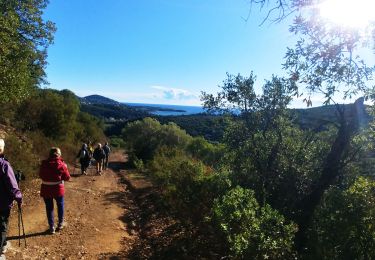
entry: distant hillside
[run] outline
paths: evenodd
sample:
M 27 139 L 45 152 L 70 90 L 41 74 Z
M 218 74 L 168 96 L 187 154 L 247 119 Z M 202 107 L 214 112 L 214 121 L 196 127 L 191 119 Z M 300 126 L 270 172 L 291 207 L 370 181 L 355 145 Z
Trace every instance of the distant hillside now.
M 291 109 L 291 114 L 296 124 L 300 125 L 301 128 L 306 129 L 313 129 L 316 131 L 320 131 L 325 129 L 329 123 L 334 123 L 338 121 L 337 108 L 338 108 L 344 112 L 346 118 L 350 118 L 354 116 L 351 113 L 354 104 L 343 104 L 341 105 L 330 105 L 311 108 L 301 109 Z M 367 110 L 366 106 L 361 102 L 357 104 L 357 110 L 359 114 L 359 125 L 366 125 L 372 119 Z
M 193 136 L 202 136 L 211 141 L 221 141 L 227 123 L 222 116 L 216 115 L 200 114 L 173 116 L 157 116 L 151 113 L 155 107 L 151 109 L 141 105 L 137 107 L 127 105 L 99 95 L 92 95 L 83 98 L 79 98 L 81 103 L 81 110 L 100 118 L 108 124 L 106 131 L 108 135 L 119 135 L 123 127 L 130 121 L 138 120 L 147 117 L 153 117 L 159 120 L 161 123 L 174 122 Z M 333 105 L 302 109 L 290 109 L 290 114 L 293 121 L 303 129 L 310 129 L 316 131 L 321 131 L 326 129 L 333 123 L 337 122 L 337 106 Z M 347 104 L 345 105 L 338 105 L 341 110 L 345 111 L 345 115 L 349 118 L 353 116 L 349 112 L 354 104 Z M 360 115 L 361 124 L 366 124 L 372 119 L 366 111 Z M 362 102 L 358 111 L 363 111 L 364 107 Z
M 83 104 L 88 104 L 86 105 L 93 104 L 98 104 L 113 105 L 117 106 L 122 105 L 121 103 L 109 98 L 99 95 L 88 95 L 90 96 L 82 97 L 84 98 L 79 97 L 80 102 Z
M 81 104 L 81 110 L 99 118 L 100 118 L 106 122 L 114 122 L 118 121 L 123 122 L 131 121 L 144 118 L 151 115 L 147 111 L 129 106 L 109 98 L 99 95 L 90 95 L 85 97 L 77 97 Z

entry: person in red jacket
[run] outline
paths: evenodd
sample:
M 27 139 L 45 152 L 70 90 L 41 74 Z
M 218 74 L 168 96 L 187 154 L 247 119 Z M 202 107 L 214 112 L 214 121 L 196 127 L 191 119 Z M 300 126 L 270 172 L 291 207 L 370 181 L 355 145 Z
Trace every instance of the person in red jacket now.
M 49 230 L 51 234 L 55 234 L 54 217 L 54 200 L 56 201 L 58 212 L 58 221 L 57 232 L 63 228 L 64 220 L 64 196 L 65 192 L 64 185 L 64 181 L 68 181 L 70 179 L 70 175 L 66 164 L 61 157 L 61 153 L 60 149 L 56 147 L 52 147 L 50 150 L 49 157 L 48 159 L 42 161 L 39 174 L 42 181 L 40 194 L 43 198 L 45 203 L 48 222 L 49 226 Z

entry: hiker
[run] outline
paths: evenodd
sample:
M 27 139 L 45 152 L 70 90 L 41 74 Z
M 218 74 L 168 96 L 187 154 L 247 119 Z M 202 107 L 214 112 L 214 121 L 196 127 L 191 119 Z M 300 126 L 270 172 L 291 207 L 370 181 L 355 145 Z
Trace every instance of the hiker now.
M 10 164 L 4 157 L 4 151 L 5 143 L 3 139 L 0 139 L 0 231 L 1 235 L 0 240 L 0 248 L 1 250 L 0 255 L 0 259 L 5 259 L 4 255 L 10 245 L 10 243 L 6 241 L 6 238 L 11 208 L 15 199 L 20 209 L 22 205 L 22 195 L 18 186 L 15 176 L 14 172 Z
M 88 149 L 90 158 L 89 165 L 89 166 L 92 165 L 92 160 L 90 159 L 94 157 L 93 156 L 94 149 L 91 141 L 89 139 L 88 144 Z
M 99 142 L 96 149 L 95 147 L 95 149 L 93 155 L 93 156 L 96 161 L 96 166 L 97 174 L 101 175 L 103 165 L 103 161 L 105 157 L 105 153 L 103 149 L 101 144 Z
M 51 147 L 49 154 L 49 159 L 43 160 L 41 165 L 39 175 L 42 180 L 40 195 L 44 199 L 49 227 L 50 234 L 55 234 L 54 217 L 54 200 L 56 201 L 58 212 L 58 223 L 56 231 L 60 231 L 64 225 L 64 196 L 65 192 L 64 185 L 64 181 L 68 181 L 70 179 L 70 175 L 67 166 L 61 157 L 61 153 L 60 149 L 56 147 Z
M 103 167 L 105 171 L 108 167 L 109 155 L 111 151 L 110 147 L 109 146 L 108 142 L 106 142 L 103 148 L 103 149 L 105 153 L 104 163 Z
M 91 157 L 89 152 L 87 144 L 84 143 L 78 153 L 76 157 L 77 159 L 78 157 L 81 167 L 81 174 L 83 174 L 87 175 L 86 171 L 90 164 Z

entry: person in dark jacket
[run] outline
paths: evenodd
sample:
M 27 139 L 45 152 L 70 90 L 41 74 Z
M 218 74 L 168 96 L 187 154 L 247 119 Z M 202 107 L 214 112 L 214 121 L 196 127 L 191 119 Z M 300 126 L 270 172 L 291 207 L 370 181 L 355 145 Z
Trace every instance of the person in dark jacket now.
M 64 181 L 68 181 L 70 179 L 70 175 L 66 164 L 61 157 L 61 153 L 60 149 L 56 147 L 51 147 L 49 155 L 49 159 L 43 160 L 40 168 L 39 175 L 42 180 L 40 195 L 44 199 L 49 227 L 50 234 L 55 234 L 54 217 L 54 200 L 56 201 L 58 212 L 58 222 L 57 231 L 61 230 L 64 225 L 64 193 L 65 195 Z
M 81 166 L 81 174 L 88 174 L 86 173 L 88 166 L 89 168 L 91 158 L 90 153 L 88 149 L 88 148 L 87 144 L 84 143 L 81 148 L 79 152 L 78 153 L 76 158 L 78 158 Z
M 96 161 L 96 166 L 97 174 L 101 175 L 103 165 L 103 161 L 105 157 L 105 153 L 103 149 L 102 150 L 102 146 L 99 142 L 93 153 L 93 156 Z
M 15 176 L 14 172 L 10 164 L 4 157 L 4 151 L 5 143 L 3 139 L 0 139 L 0 244 L 1 253 L 0 251 L 0 258 L 6 251 L 9 246 L 9 242 L 6 241 L 6 238 L 11 208 L 14 200 L 18 202 L 18 207 L 20 208 L 22 204 L 22 195 L 18 186 Z
M 111 151 L 110 147 L 109 146 L 108 142 L 106 142 L 103 148 L 103 149 L 105 153 L 104 163 L 103 167 L 105 171 L 108 167 L 109 155 Z

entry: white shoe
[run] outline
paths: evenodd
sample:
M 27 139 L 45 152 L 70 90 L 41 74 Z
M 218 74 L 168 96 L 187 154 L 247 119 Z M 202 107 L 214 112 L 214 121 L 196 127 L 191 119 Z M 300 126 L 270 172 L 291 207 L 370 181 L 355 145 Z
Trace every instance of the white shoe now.
M 53 227 L 52 226 L 49 230 L 50 235 L 51 234 L 55 234 L 55 228 Z
M 11 244 L 8 240 L 5 245 L 3 247 L 1 251 L 1 255 L 5 254 L 10 247 L 11 247 Z
M 56 231 L 62 231 L 60 230 L 64 229 L 65 225 L 65 222 L 61 222 L 63 223 L 59 223 L 56 229 Z

